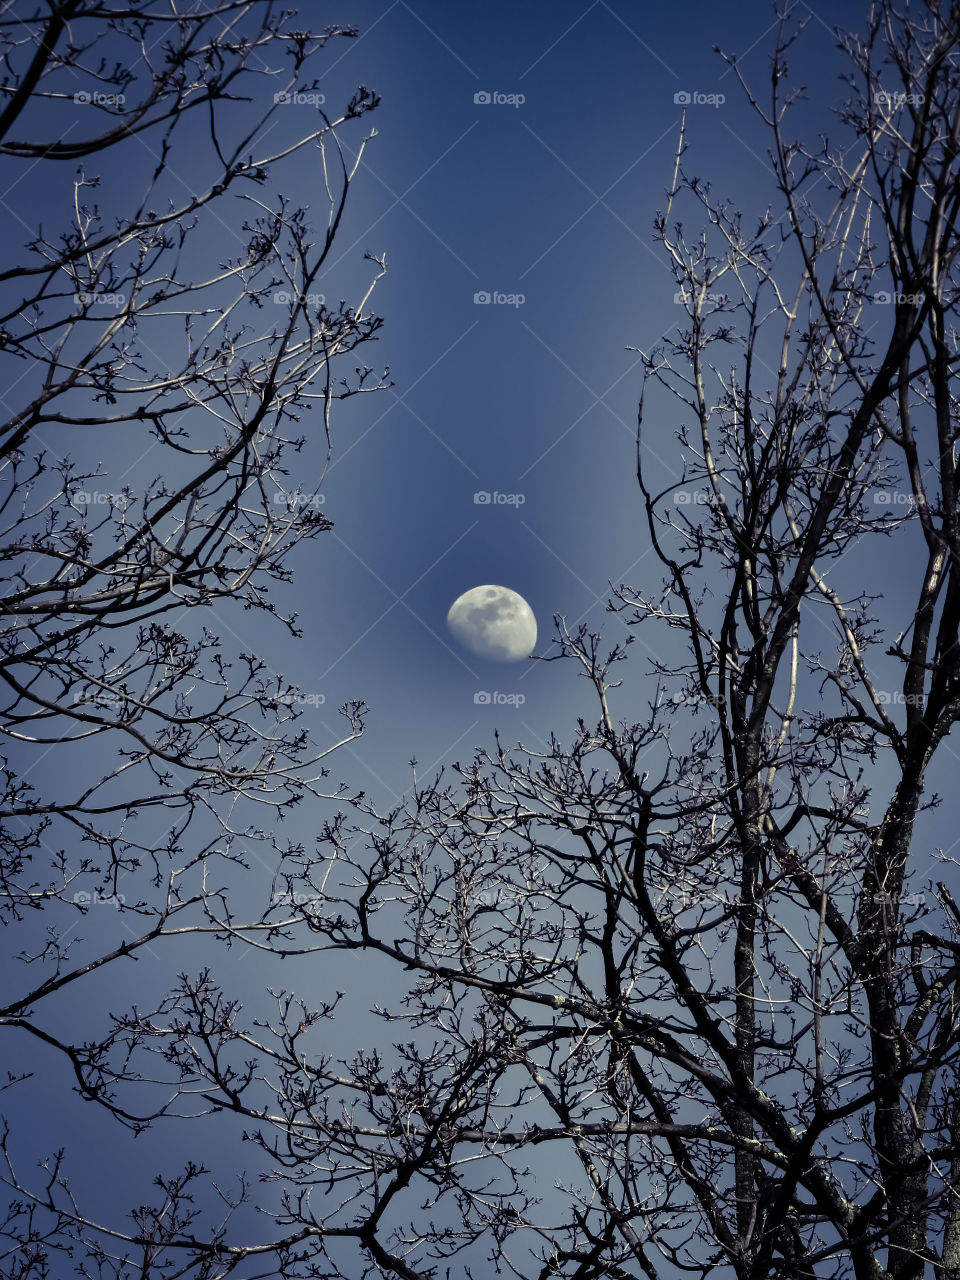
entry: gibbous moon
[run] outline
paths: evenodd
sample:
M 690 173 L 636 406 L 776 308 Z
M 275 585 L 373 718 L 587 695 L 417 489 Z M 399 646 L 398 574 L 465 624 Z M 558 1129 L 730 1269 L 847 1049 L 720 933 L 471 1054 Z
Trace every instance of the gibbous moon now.
M 452 634 L 463 647 L 479 657 L 504 662 L 523 660 L 529 656 L 536 644 L 537 626 L 535 615 L 527 602 L 520 594 L 506 587 L 494 585 L 480 585 L 459 596 L 448 611 L 447 624 Z

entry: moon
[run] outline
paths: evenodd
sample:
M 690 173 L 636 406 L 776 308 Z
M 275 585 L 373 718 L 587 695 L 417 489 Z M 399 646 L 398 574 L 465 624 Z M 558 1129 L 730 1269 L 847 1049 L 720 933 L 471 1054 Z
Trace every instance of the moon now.
M 451 633 L 462 646 L 477 656 L 495 661 L 508 662 L 523 660 L 529 656 L 536 644 L 537 636 L 536 618 L 529 604 L 520 594 L 506 587 L 488 584 L 475 587 L 458 597 L 448 611 L 447 624 Z

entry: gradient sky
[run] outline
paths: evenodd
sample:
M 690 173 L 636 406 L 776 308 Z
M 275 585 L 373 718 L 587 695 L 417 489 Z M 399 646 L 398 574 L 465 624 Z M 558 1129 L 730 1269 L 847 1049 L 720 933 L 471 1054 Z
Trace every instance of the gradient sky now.
M 362 80 L 384 96 L 333 271 L 349 280 L 362 250 L 386 253 L 389 271 L 375 298 L 387 322 L 378 347 L 397 385 L 389 392 L 344 405 L 337 424 L 335 462 L 325 482 L 325 509 L 336 529 L 301 552 L 293 596 L 307 639 L 283 652 L 284 671 L 304 690 L 324 694 L 317 736 L 346 697 L 363 697 L 372 707 L 367 736 L 356 748 L 358 782 L 400 791 L 412 753 L 424 772 L 490 738 L 492 727 L 537 746 L 552 727 L 564 735 L 577 713 L 593 709 L 564 664 L 490 664 L 462 652 L 445 630 L 446 609 L 461 592 L 482 582 L 501 583 L 525 595 L 539 618 L 539 654 L 552 653 L 553 614 L 623 633 L 622 623 L 603 612 L 608 583 L 656 578 L 634 475 L 639 356 L 683 318 L 672 274 L 651 233 L 671 178 L 683 108 L 673 100 L 679 91 L 723 96 L 726 101 L 687 108 L 687 167 L 755 217 L 775 198 L 764 130 L 714 45 L 735 55 L 756 92 L 766 100 L 776 16 L 768 4 L 684 4 L 680 23 L 669 6 L 620 2 L 528 4 L 371 3 L 349 0 L 335 16 L 360 28 L 360 39 L 334 47 L 321 87 L 334 102 Z M 815 85 L 801 113 L 829 128 L 829 109 L 842 102 L 841 65 L 829 23 L 862 21 L 864 5 L 804 9 L 810 26 L 794 58 L 796 75 Z M 679 476 L 677 407 L 664 396 L 648 416 L 650 445 L 670 475 Z M 523 694 L 517 707 L 477 707 L 472 699 L 478 690 Z M 514 303 L 475 304 L 479 291 L 515 296 Z M 476 492 L 521 497 L 478 506 Z M 484 91 L 515 102 L 475 102 Z
M 653 241 L 652 225 L 672 176 L 682 114 L 686 111 L 687 169 L 744 210 L 750 223 L 777 199 L 765 130 L 714 45 L 737 56 L 744 76 L 766 104 L 777 21 L 773 5 L 693 0 L 680 6 L 621 0 L 466 3 L 462 0 L 342 0 L 303 9 L 310 24 L 354 23 L 361 37 L 332 43 L 316 63 L 329 110 L 337 111 L 361 81 L 382 94 L 382 105 L 365 121 L 377 129 L 355 184 L 333 261 L 319 286 L 331 298 L 356 298 L 370 273 L 362 253 L 386 254 L 388 273 L 374 296 L 386 327 L 362 358 L 391 368 L 392 390 L 346 401 L 334 418 L 335 457 L 324 483 L 324 511 L 336 527 L 295 553 L 293 585 L 274 594 L 299 614 L 304 637 L 296 641 L 260 616 L 220 608 L 216 624 L 226 647 L 256 651 L 321 705 L 306 705 L 304 722 L 320 745 L 341 735 L 336 706 L 357 697 L 372 708 L 365 737 L 333 758 L 331 772 L 390 808 L 408 784 L 412 755 L 422 778 L 490 741 L 496 725 L 505 741 L 540 749 L 551 731 L 569 741 L 578 715 L 597 716 L 591 692 L 568 663 L 487 663 L 460 649 L 446 629 L 446 610 L 463 591 L 486 582 L 520 591 L 538 616 L 540 656 L 554 655 L 552 615 L 603 628 L 611 643 L 624 637 L 624 623 L 604 610 L 610 581 L 654 588 L 662 575 L 651 550 L 635 477 L 635 438 L 640 356 L 685 318 L 665 256 Z M 861 26 L 868 6 L 846 1 L 797 6 L 809 24 L 791 59 L 791 79 L 808 86 L 796 122 L 840 135 L 832 111 L 848 96 L 832 26 Z M 667 482 L 680 476 L 677 403 L 654 394 L 646 407 L 651 462 Z M 327 208 L 317 172 L 305 164 L 279 186 L 323 224 Z M 633 721 L 631 698 L 646 697 L 643 632 L 616 713 Z M 6 196 L 5 230 L 36 219 L 34 186 Z M 290 818 L 290 838 L 312 842 L 326 815 L 302 805 Z M 34 1137 L 39 1148 L 55 1144 L 60 1122 L 40 1110 Z M 235 978 L 257 983 L 253 959 L 237 956 Z M 94 1132 L 103 1120 L 78 1108 L 76 1133 Z M 513 704 L 476 705 L 480 691 L 513 695 Z M 724 98 L 683 107 L 674 100 L 679 92 Z M 362 1001 L 343 1041 L 362 1038 Z M 290 474 L 290 487 L 315 488 L 315 474 Z M 511 501 L 476 503 L 476 493 L 511 495 Z M 514 300 L 479 304 L 477 293 L 502 294 Z M 684 212 L 692 235 L 702 222 L 690 205 Z M 143 1162 L 147 1139 L 129 1159 Z M 896 561 L 885 567 L 894 588 Z

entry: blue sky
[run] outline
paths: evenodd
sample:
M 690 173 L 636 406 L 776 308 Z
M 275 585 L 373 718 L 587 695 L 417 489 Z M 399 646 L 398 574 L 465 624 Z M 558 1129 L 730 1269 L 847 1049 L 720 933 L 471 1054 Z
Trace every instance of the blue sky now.
M 617 0 L 538 3 L 345 0 L 308 19 L 355 24 L 360 38 L 334 42 L 318 60 L 319 86 L 333 110 L 362 82 L 383 95 L 334 256 L 318 287 L 330 298 L 357 298 L 371 273 L 363 252 L 385 254 L 389 270 L 373 300 L 387 323 L 365 360 L 390 367 L 394 388 L 345 402 L 334 417 L 335 459 L 323 482 L 323 508 L 335 529 L 295 553 L 293 584 L 274 593 L 299 615 L 304 637 L 297 641 L 257 615 L 218 607 L 216 623 L 226 646 L 257 652 L 319 705 L 305 705 L 304 721 L 319 744 L 341 736 L 337 705 L 359 697 L 372 708 L 365 737 L 333 758 L 331 771 L 389 807 L 408 784 L 410 756 L 417 756 L 421 778 L 489 743 L 497 726 L 506 742 L 540 748 L 551 731 L 568 740 L 578 715 L 596 717 L 591 691 L 568 664 L 532 660 L 510 664 L 487 663 L 460 649 L 445 628 L 447 610 L 458 595 L 479 583 L 501 583 L 527 598 L 539 622 L 538 655 L 552 656 L 553 614 L 603 629 L 612 643 L 625 635 L 622 621 L 605 611 L 609 581 L 655 589 L 661 570 L 652 554 L 635 477 L 635 438 L 640 356 L 684 319 L 672 273 L 651 232 L 672 175 L 682 116 L 686 118 L 686 167 L 755 219 L 777 198 L 767 154 L 768 135 L 714 45 L 738 57 L 745 78 L 766 104 L 777 14 L 767 3 L 654 5 Z M 791 61 L 792 79 L 809 87 L 797 123 L 839 133 L 830 113 L 846 96 L 832 25 L 860 26 L 867 6 L 845 2 L 797 7 L 809 23 Z M 680 478 L 678 405 L 663 394 L 650 396 L 646 417 L 651 463 L 666 483 Z M 653 696 L 645 665 L 647 641 L 668 655 L 671 637 L 642 635 L 615 711 L 632 721 L 635 702 Z M 305 163 L 285 173 L 278 186 L 322 223 L 326 203 L 316 168 Z M 290 835 L 311 842 L 327 814 L 305 805 L 290 816 Z M 15 224 L 36 217 L 25 188 L 3 226 L 22 241 Z M 313 490 L 317 479 L 309 453 L 290 486 Z M 236 975 L 256 983 L 254 958 L 238 957 Z M 514 702 L 477 705 L 478 692 L 508 694 Z M 683 212 L 693 235 L 703 220 L 689 204 Z M 344 1043 L 359 1030 L 356 1021 L 343 1027 Z M 284 109 L 309 114 L 307 101 Z
M 361 785 L 400 790 L 413 753 L 424 768 L 467 753 L 499 724 L 505 736 L 535 743 L 591 707 L 562 663 L 488 664 L 460 651 L 445 630 L 445 611 L 461 592 L 482 582 L 501 583 L 525 595 L 539 618 L 539 654 L 552 653 L 553 614 L 623 633 L 620 622 L 603 612 L 608 584 L 654 574 L 634 473 L 639 356 L 626 347 L 650 348 L 683 317 L 669 265 L 651 235 L 671 179 L 683 108 L 674 99 L 679 91 L 714 99 L 686 107 L 687 167 L 755 217 L 774 199 L 765 131 L 714 45 L 738 56 L 745 77 L 766 101 L 776 18 L 771 5 L 686 4 L 679 23 L 671 7 L 617 2 L 459 5 L 349 2 L 336 17 L 360 28 L 360 39 L 333 48 L 321 88 L 335 102 L 362 79 L 383 97 L 326 292 L 354 280 L 361 251 L 385 252 L 389 270 L 375 297 L 386 320 L 377 355 L 391 367 L 394 389 L 344 406 L 337 423 L 335 461 L 324 483 L 325 509 L 335 531 L 302 551 L 292 598 L 301 614 L 306 639 L 282 654 L 290 679 L 327 699 L 316 716 L 318 737 L 335 730 L 334 708 L 347 697 L 363 697 L 373 708 L 367 735 L 354 751 Z M 861 21 L 862 5 L 803 9 L 810 23 L 795 57 L 798 80 L 812 75 L 814 86 L 801 112 L 824 126 L 844 93 L 829 23 Z M 671 475 L 679 475 L 676 406 L 664 399 L 648 413 L 650 447 Z M 514 708 L 475 707 L 476 690 L 518 692 L 526 701 Z M 478 491 L 504 496 L 484 506 L 473 502 Z M 505 297 L 485 305 L 473 300 L 481 291 Z

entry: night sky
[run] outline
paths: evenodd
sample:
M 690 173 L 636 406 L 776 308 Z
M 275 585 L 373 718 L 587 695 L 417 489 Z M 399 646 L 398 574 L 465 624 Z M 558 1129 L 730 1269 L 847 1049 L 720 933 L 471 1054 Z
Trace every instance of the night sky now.
M 349 699 L 362 699 L 371 708 L 364 737 L 330 758 L 332 780 L 364 788 L 383 810 L 410 787 L 410 758 L 422 779 L 467 758 L 498 729 L 504 742 L 541 750 L 553 731 L 566 742 L 580 717 L 597 718 L 593 690 L 555 655 L 553 615 L 603 631 L 608 647 L 626 637 L 624 621 L 606 609 L 611 582 L 656 589 L 663 572 L 651 549 L 636 478 L 637 401 L 642 356 L 685 319 L 676 279 L 652 231 L 671 184 L 682 121 L 685 121 L 685 167 L 756 222 L 768 205 L 778 206 L 767 131 L 716 47 L 735 55 L 744 78 L 765 108 L 770 100 L 770 60 L 778 16 L 770 4 L 348 0 L 308 7 L 303 22 L 355 24 L 359 39 L 333 42 L 317 57 L 318 89 L 332 115 L 362 82 L 382 95 L 381 105 L 363 124 L 376 127 L 358 174 L 332 261 L 318 285 L 329 299 L 358 299 L 373 273 L 363 253 L 385 254 L 388 270 L 371 305 L 386 319 L 377 342 L 361 351 L 376 370 L 390 366 L 390 390 L 346 401 L 334 412 L 334 460 L 324 478 L 322 512 L 334 522 L 331 532 L 301 546 L 292 559 L 293 584 L 273 589 L 279 605 L 297 611 L 303 634 L 298 640 L 258 614 L 216 605 L 209 623 L 227 647 L 257 653 L 302 691 L 303 721 L 317 745 L 343 734 L 336 708 Z M 807 87 L 793 127 L 841 136 L 834 112 L 848 95 L 834 25 L 860 27 L 868 6 L 850 1 L 797 6 L 808 24 L 790 59 L 791 80 Z M 529 601 L 539 625 L 534 657 L 508 664 L 475 657 L 451 636 L 446 614 L 457 596 L 480 584 L 502 584 Z M 681 483 L 683 407 L 662 392 L 651 392 L 645 408 L 647 464 L 662 486 Z M 1 227 L 9 245 L 27 240 L 43 199 L 51 204 L 69 190 L 73 173 L 37 174 L 7 190 Z M 616 717 L 638 722 L 653 694 L 648 658 L 670 658 L 671 634 L 641 631 L 614 702 Z M 278 172 L 276 185 L 321 225 L 327 217 L 319 171 L 303 160 Z M 104 488 L 151 472 L 150 456 L 117 459 L 103 441 Z M 311 842 L 332 810 L 304 803 L 289 816 L 287 838 Z M 363 1042 L 369 998 L 364 992 L 335 1028 L 341 1048 Z M 257 955 L 231 953 L 231 978 L 242 986 L 263 985 Z M 64 1119 L 53 1119 L 37 1093 L 37 1149 L 57 1143 Z M 177 1135 L 146 1139 L 114 1169 L 144 1167 L 150 1140 L 180 1155 Z M 124 174 L 111 170 L 100 193 L 103 208 L 123 205 Z M 77 1106 L 73 1138 L 94 1137 L 103 1120 Z M 289 488 L 311 491 L 318 477 L 308 451 Z M 688 199 L 676 211 L 692 238 L 703 224 L 702 210 Z M 897 551 L 882 568 L 890 590 L 897 589 Z M 215 254 L 229 254 L 233 230 L 224 224 Z M 200 961 L 202 946 L 189 944 L 180 963 Z M 283 113 L 315 111 L 309 100 L 284 105 Z M 164 982 L 144 964 L 137 982 Z M 190 155 L 173 161 L 190 183 Z M 372 968 L 366 986 L 381 994 L 381 977 Z M 108 1209 L 110 1186 L 90 1187 Z
M 367 736 L 340 759 L 344 775 L 384 796 L 405 789 L 412 754 L 424 773 L 501 733 L 535 746 L 591 709 L 588 692 L 565 665 L 538 661 L 498 664 L 476 659 L 457 646 L 444 625 L 448 607 L 464 590 L 488 582 L 521 592 L 538 616 L 540 658 L 555 654 L 553 615 L 603 628 L 614 642 L 626 630 L 604 610 L 609 585 L 656 576 L 635 476 L 635 439 L 641 356 L 684 319 L 673 274 L 651 231 L 672 178 L 682 116 L 686 115 L 686 167 L 754 218 L 774 199 L 766 132 L 715 46 L 732 55 L 764 104 L 777 18 L 769 5 L 684 4 L 680 22 L 670 7 L 624 3 L 456 4 L 350 4 L 337 19 L 358 26 L 361 38 L 334 48 L 322 86 L 334 102 L 362 80 L 384 96 L 332 273 L 355 281 L 361 252 L 386 253 L 388 272 L 374 298 L 386 321 L 377 350 L 396 384 L 390 391 L 345 405 L 337 420 L 335 460 L 325 480 L 324 511 L 336 528 L 301 554 L 291 599 L 301 614 L 305 643 L 270 646 L 299 688 L 326 698 L 315 717 L 317 738 L 337 732 L 336 706 L 356 696 L 371 705 Z M 831 23 L 861 21 L 863 5 L 819 11 L 803 6 L 810 23 L 792 61 L 809 92 L 797 115 L 827 128 L 845 93 Z M 682 462 L 674 434 L 682 419 L 675 402 L 654 396 L 646 414 L 649 461 L 666 484 L 680 479 Z M 477 692 L 523 695 L 509 703 L 475 704 Z M 699 229 L 700 212 L 689 204 L 683 212 L 692 230 Z

